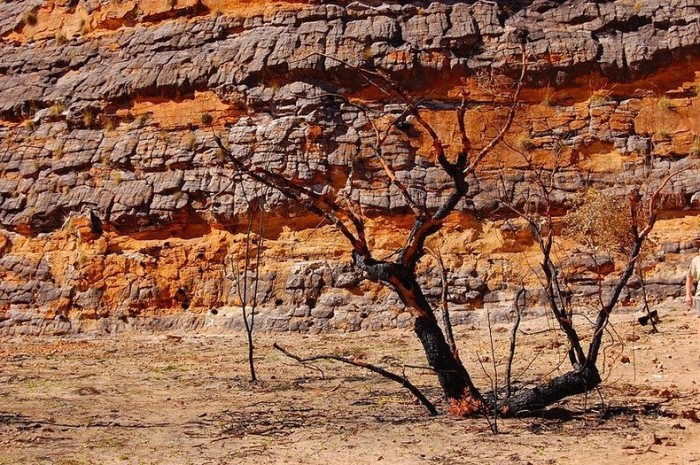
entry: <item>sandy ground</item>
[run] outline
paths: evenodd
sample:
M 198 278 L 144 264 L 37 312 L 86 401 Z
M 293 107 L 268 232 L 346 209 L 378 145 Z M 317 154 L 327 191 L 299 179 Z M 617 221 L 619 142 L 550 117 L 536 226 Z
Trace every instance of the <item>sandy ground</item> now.
M 410 331 L 310 336 L 269 334 L 258 335 L 256 358 L 260 382 L 249 383 L 243 334 L 221 336 L 129 335 L 97 339 L 8 339 L 0 341 L 0 464 L 373 464 L 608 464 L 647 463 L 684 464 L 700 463 L 700 364 L 696 320 L 678 304 L 668 304 L 660 311 L 662 319 L 658 335 L 636 324 L 632 314 L 617 316 L 605 345 L 605 380 L 600 392 L 573 398 L 533 417 L 498 421 L 499 435 L 493 435 L 485 418 L 430 417 L 401 386 L 363 370 L 321 361 L 315 369 L 299 365 L 270 347 L 275 341 L 300 354 L 326 352 L 341 353 L 405 373 L 444 410 L 432 373 L 405 365 L 425 365 L 419 343 Z M 567 369 L 563 339 L 555 332 L 547 331 L 533 335 L 520 334 L 514 373 L 520 386 Z M 462 355 L 480 386 L 490 387 L 494 368 L 487 330 L 459 327 L 457 333 Z M 494 326 L 495 352 L 501 384 L 510 328 L 505 324 Z M 547 329 L 552 323 L 542 318 L 524 321 L 521 328 L 528 333 Z

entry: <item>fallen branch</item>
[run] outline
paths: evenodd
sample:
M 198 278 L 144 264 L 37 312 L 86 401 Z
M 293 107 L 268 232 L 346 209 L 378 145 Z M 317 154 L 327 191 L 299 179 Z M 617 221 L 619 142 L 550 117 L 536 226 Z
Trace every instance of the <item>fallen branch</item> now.
M 321 360 L 328 360 L 335 361 L 370 370 L 371 371 L 400 384 L 411 392 L 425 407 L 429 411 L 430 415 L 437 415 L 438 413 L 435 407 L 425 396 L 420 390 L 404 377 L 390 372 L 374 365 L 362 362 L 355 361 L 345 357 L 334 355 L 316 355 L 304 358 L 291 353 L 276 343 L 274 343 L 273 348 L 279 351 L 288 357 L 293 359 L 302 364 L 306 365 L 310 362 Z

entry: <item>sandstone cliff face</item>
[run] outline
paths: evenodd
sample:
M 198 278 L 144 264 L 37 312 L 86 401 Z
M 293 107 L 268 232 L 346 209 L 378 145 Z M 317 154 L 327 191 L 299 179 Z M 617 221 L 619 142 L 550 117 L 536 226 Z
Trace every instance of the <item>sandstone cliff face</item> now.
M 464 85 L 472 92 L 468 132 L 476 145 L 488 139 L 503 112 L 482 87 L 486 73 L 512 76 L 517 71 L 519 39 L 525 37 L 533 57 L 516 123 L 473 187 L 474 205 L 464 205 L 433 245 L 444 253 L 451 270 L 453 314 L 458 321 L 478 321 L 480 308 L 507 305 L 511 283 L 536 262 L 536 251 L 525 229 L 493 212 L 503 182 L 519 191 L 526 182 L 527 170 L 519 151 L 544 159 L 557 152 L 564 161 L 556 180 L 558 206 L 566 209 L 577 194 L 591 187 L 619 194 L 644 178 L 650 186 L 669 172 L 697 165 L 700 143 L 700 1 L 638 1 L 435 2 L 423 5 L 386 2 L 316 4 L 312 3 L 184 0 L 170 1 L 57 0 L 0 2 L 0 334 L 73 332 L 96 329 L 236 326 L 238 322 L 231 262 L 240 260 L 251 184 L 238 181 L 217 150 L 211 131 L 220 135 L 233 152 L 331 193 L 347 188 L 349 172 L 354 171 L 353 198 L 365 206 L 374 249 L 393 253 L 410 226 L 403 198 L 390 187 L 366 148 L 373 135 L 359 110 L 328 94 L 338 94 L 364 102 L 379 112 L 398 115 L 402 110 L 341 63 L 385 69 L 414 95 L 424 97 L 425 115 L 448 142 L 456 131 L 452 113 Z M 353 330 L 406 324 L 410 319 L 392 293 L 365 283 L 349 265 L 348 247 L 332 229 L 274 192 L 266 194 L 264 265 L 261 277 L 262 326 L 278 330 Z M 700 175 L 691 168 L 674 178 L 646 267 L 653 296 L 679 296 L 685 267 L 700 238 Z M 393 135 L 388 156 L 397 173 L 430 207 L 442 200 L 449 179 L 430 163 L 430 140 L 418 130 Z M 592 265 L 570 245 L 569 272 L 578 276 L 575 291 L 584 296 L 597 292 Z M 439 280 L 426 263 L 425 287 L 430 296 L 439 296 Z M 502 163 L 511 168 L 505 180 L 500 176 Z M 628 289 L 629 299 L 637 298 L 638 285 Z

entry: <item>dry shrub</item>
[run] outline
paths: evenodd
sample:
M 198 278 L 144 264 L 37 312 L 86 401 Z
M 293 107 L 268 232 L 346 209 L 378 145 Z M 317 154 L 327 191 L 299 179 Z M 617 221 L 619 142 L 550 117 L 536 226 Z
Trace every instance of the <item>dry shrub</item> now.
M 609 252 L 622 251 L 631 245 L 633 239 L 631 229 L 631 216 L 629 199 L 625 197 L 618 197 L 611 194 L 593 189 L 589 189 L 578 198 L 577 205 L 564 218 L 565 233 L 579 242 L 593 249 L 602 249 Z
M 93 127 L 96 121 L 97 117 L 97 112 L 95 109 L 88 107 L 83 110 L 81 119 L 84 127 L 89 128 Z
M 34 26 L 36 25 L 38 21 L 37 14 L 37 8 L 33 8 L 24 12 L 23 16 L 22 17 L 22 21 L 26 24 L 30 26 Z

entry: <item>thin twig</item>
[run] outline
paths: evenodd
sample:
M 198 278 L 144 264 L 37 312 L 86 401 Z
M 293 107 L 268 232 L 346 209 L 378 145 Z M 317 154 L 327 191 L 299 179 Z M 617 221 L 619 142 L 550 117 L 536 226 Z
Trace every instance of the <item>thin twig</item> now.
M 520 298 L 525 295 L 524 301 L 526 301 L 526 297 L 527 295 L 524 287 L 521 287 L 516 294 L 515 299 L 514 306 L 516 314 L 516 318 L 511 331 L 509 353 L 506 366 L 505 376 L 506 398 L 510 398 L 512 393 L 511 375 L 514 358 L 517 345 L 516 340 L 518 330 L 521 320 L 522 312 L 520 306 Z
M 492 363 L 493 373 L 493 402 L 494 407 L 493 410 L 493 423 L 491 426 L 493 434 L 498 434 L 498 410 L 497 406 L 499 405 L 498 390 L 498 374 L 493 333 L 491 322 L 490 313 L 487 311 L 487 322 Z

